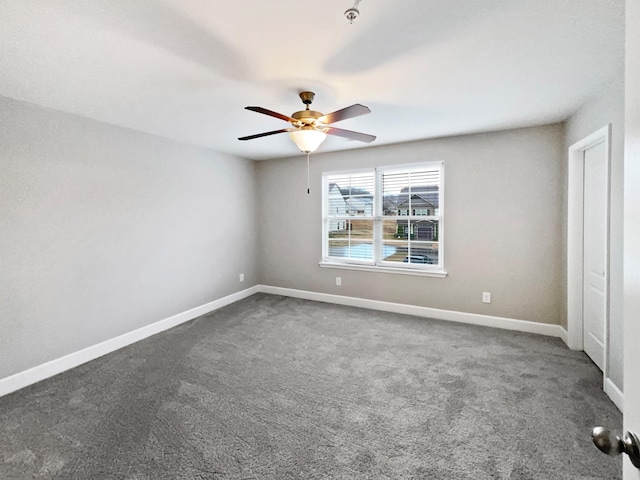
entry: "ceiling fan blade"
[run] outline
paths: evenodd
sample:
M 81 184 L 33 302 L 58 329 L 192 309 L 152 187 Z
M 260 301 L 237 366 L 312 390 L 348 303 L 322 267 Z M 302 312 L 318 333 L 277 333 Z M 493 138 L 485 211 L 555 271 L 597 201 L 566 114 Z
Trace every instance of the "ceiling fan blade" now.
M 253 106 L 248 106 L 244 108 L 251 111 L 252 111 L 281 119 L 288 122 L 294 123 L 298 122 L 296 120 L 286 115 L 266 109 L 261 107 Z
M 323 116 L 317 120 L 326 125 L 327 124 L 331 124 L 336 122 L 370 113 L 371 113 L 370 109 L 364 105 L 358 104 L 353 105 Z
M 376 138 L 376 136 L 353 131 L 341 129 L 331 127 L 327 128 L 322 130 L 331 135 L 339 136 L 348 139 L 360 141 L 368 143 L 373 142 Z
M 252 135 L 243 137 L 239 137 L 238 140 L 249 140 L 253 139 L 272 135 L 282 133 L 288 132 L 290 130 L 288 129 L 281 129 L 279 130 L 271 131 Z

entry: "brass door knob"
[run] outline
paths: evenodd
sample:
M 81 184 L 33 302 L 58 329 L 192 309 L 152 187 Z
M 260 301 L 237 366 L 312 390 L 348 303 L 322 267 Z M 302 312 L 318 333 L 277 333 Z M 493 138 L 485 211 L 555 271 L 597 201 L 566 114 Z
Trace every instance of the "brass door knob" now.
M 629 457 L 632 463 L 636 468 L 640 469 L 640 441 L 635 433 L 630 432 L 626 432 L 622 438 L 618 435 L 603 427 L 595 427 L 592 431 L 592 439 L 597 448 L 608 455 L 614 456 L 625 452 Z

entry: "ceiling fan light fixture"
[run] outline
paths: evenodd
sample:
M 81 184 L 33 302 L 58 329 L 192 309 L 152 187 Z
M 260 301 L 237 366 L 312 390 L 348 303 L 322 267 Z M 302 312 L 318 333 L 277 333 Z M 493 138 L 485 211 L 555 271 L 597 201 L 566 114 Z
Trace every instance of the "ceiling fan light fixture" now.
M 290 138 L 302 152 L 307 154 L 315 152 L 317 149 L 326 138 L 326 133 L 322 131 L 311 128 L 301 128 L 290 132 Z

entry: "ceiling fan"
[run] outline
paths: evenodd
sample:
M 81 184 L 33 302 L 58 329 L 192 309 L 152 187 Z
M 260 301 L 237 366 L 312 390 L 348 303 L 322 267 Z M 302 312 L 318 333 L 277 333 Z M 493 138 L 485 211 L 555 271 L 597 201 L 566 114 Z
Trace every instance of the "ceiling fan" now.
M 244 109 L 278 118 L 291 123 L 292 127 L 257 134 L 238 138 L 240 140 L 249 140 L 281 133 L 289 132 L 292 140 L 302 152 L 309 154 L 315 151 L 325 139 L 327 134 L 369 143 L 375 140 L 376 136 L 333 127 L 331 124 L 344 120 L 366 114 L 371 112 L 369 108 L 360 104 L 355 104 L 325 115 L 320 112 L 308 109 L 315 96 L 313 92 L 304 91 L 298 94 L 307 109 L 296 112 L 289 116 L 256 106 L 248 106 Z

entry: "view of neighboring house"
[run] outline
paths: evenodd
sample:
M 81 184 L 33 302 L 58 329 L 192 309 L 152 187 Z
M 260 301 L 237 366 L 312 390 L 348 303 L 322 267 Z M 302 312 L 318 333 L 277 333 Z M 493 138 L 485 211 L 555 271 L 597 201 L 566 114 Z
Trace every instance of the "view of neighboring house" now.
M 419 216 L 439 216 L 439 187 L 435 185 L 423 186 L 404 187 L 397 195 L 385 195 L 383 205 L 384 216 L 412 217 Z M 329 183 L 329 215 L 338 217 L 373 216 L 373 195 L 369 192 L 359 189 L 342 188 L 336 183 Z M 405 220 L 398 219 L 394 238 L 406 238 L 434 242 L 438 241 L 438 220 L 414 219 Z M 329 231 L 339 231 L 349 229 L 349 221 L 343 218 L 330 219 Z
M 435 216 L 439 215 L 439 187 L 436 185 L 422 186 L 404 187 L 397 196 L 385 196 L 384 212 L 386 216 Z M 438 241 L 438 220 L 415 219 L 397 220 L 396 238 L 409 238 L 413 239 L 433 242 Z
M 373 216 L 373 197 L 370 192 L 364 190 L 351 188 L 341 188 L 337 183 L 329 183 L 329 203 L 328 207 L 330 215 L 338 217 L 369 216 Z M 344 219 L 331 219 L 329 227 L 329 231 L 333 231 L 344 230 L 348 228 L 348 221 Z
M 428 216 L 435 215 L 436 205 L 417 194 L 412 194 L 410 198 L 400 203 L 397 208 L 397 215 L 402 216 L 416 216 L 414 215 L 423 216 Z

